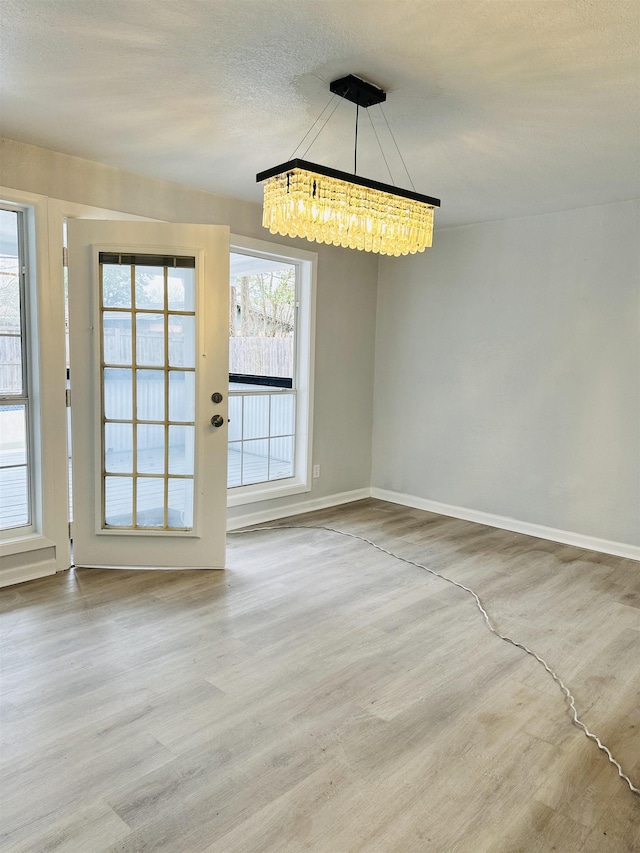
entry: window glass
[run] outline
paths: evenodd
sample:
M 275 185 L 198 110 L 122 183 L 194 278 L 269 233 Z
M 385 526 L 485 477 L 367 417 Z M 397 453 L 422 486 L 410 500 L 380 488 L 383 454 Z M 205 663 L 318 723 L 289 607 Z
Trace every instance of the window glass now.
M 228 481 L 229 488 L 294 477 L 293 452 L 295 436 L 295 406 L 296 388 L 295 339 L 296 333 L 297 265 L 285 261 L 232 252 L 230 266 L 230 375 Z
M 193 525 L 195 438 L 196 275 L 194 258 L 146 255 L 129 255 L 101 252 L 102 428 L 103 462 L 103 521 L 106 528 L 158 529 L 162 530 L 191 529 Z
M 246 377 L 245 384 L 250 377 L 290 380 L 289 387 L 294 376 L 294 332 L 296 297 L 296 265 L 284 262 L 231 252 L 231 259 L 229 332 L 230 336 L 230 373 L 232 381 L 239 377 Z
M 24 269 L 25 265 L 21 239 L 22 211 L 0 209 L 0 529 L 6 530 L 29 525 L 31 521 L 29 453 L 30 449 L 29 428 L 29 406 L 26 368 L 25 311 Z
M 4 396 L 9 395 L 23 395 L 22 308 L 23 295 L 21 286 L 19 241 L 18 232 L 18 215 L 17 211 L 0 210 L 0 350 L 1 356 L 0 379 L 0 394 Z

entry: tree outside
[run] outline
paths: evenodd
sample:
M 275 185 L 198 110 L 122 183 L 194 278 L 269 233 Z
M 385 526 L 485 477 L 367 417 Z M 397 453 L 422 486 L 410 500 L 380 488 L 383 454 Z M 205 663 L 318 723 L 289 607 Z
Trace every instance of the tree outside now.
M 296 287 L 295 282 L 295 266 L 283 265 L 282 269 L 235 277 L 230 287 L 230 373 L 284 377 L 292 377 Z

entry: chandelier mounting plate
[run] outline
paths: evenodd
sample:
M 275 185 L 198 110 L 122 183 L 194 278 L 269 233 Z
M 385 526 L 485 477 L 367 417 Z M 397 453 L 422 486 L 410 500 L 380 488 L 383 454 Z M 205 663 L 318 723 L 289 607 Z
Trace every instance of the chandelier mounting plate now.
M 361 107 L 367 108 L 373 105 L 381 103 L 386 100 L 386 95 L 385 91 L 374 85 L 352 74 L 351 74 L 330 83 L 330 91 L 356 104 Z

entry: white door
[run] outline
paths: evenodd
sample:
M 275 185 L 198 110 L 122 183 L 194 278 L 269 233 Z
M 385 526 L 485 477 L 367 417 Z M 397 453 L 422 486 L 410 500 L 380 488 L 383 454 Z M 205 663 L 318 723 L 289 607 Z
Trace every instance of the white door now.
M 75 220 L 68 222 L 70 358 L 73 463 L 74 557 L 75 566 L 213 568 L 225 566 L 228 356 L 228 292 L 229 234 L 227 227 L 146 222 Z

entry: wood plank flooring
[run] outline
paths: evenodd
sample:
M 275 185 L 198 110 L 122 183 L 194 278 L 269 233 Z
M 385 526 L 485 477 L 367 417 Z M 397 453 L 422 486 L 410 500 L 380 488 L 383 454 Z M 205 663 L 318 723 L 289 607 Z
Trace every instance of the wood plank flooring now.
M 439 853 L 619 853 L 640 850 L 640 797 L 632 794 L 597 747 L 572 725 L 561 693 L 535 661 L 488 633 L 469 596 L 420 570 L 397 561 L 360 542 L 321 530 L 296 529 L 230 536 L 226 572 L 187 572 L 78 570 L 2 590 L 2 802 L 0 850 L 4 853 L 299 853 L 411 853 L 418 850 Z M 370 500 L 291 519 L 292 524 L 326 524 L 362 535 L 406 557 L 424 563 L 476 589 L 501 630 L 535 648 L 568 683 L 587 724 L 608 745 L 637 786 L 640 781 L 640 567 L 639 563 Z

